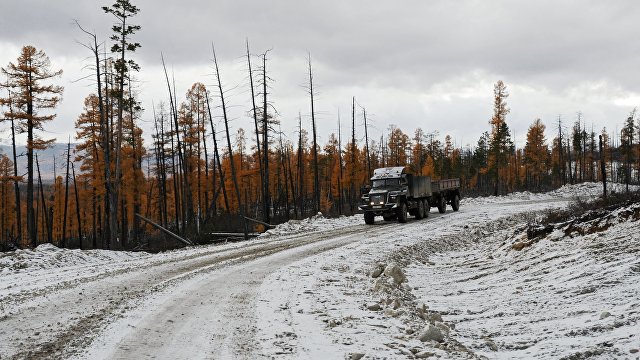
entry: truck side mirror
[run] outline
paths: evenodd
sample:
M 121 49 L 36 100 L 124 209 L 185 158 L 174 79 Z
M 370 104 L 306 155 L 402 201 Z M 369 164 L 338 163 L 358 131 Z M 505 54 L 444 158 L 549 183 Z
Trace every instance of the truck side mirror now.
M 362 195 L 367 194 L 370 192 L 371 188 L 371 186 L 367 185 L 363 186 L 362 186 L 360 190 Z

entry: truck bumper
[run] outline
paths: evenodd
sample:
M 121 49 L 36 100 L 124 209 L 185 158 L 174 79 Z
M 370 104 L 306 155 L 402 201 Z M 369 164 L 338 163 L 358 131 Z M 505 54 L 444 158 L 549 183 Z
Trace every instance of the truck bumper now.
M 359 205 L 358 208 L 363 211 L 368 212 L 372 212 L 376 215 L 380 215 L 394 211 L 398 207 L 397 203 L 386 203 L 388 204 L 380 205 Z

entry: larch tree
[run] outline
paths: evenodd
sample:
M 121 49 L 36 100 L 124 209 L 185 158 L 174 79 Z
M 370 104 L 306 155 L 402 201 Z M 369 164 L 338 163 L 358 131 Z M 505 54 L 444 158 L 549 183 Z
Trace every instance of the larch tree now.
M 410 147 L 410 137 L 406 134 L 399 128 L 394 125 L 390 125 L 389 130 L 390 132 L 388 138 L 388 146 L 390 153 L 392 166 L 405 166 L 407 163 L 407 151 Z
M 79 116 L 75 123 L 76 131 L 76 138 L 79 142 L 75 148 L 75 161 L 81 161 L 80 168 L 81 176 L 90 189 L 91 205 L 91 209 L 85 209 L 84 213 L 86 217 L 91 216 L 93 248 L 97 246 L 98 230 L 104 243 L 105 239 L 103 234 L 109 230 L 108 225 L 103 225 L 102 218 L 108 216 L 108 203 L 103 200 L 109 195 L 105 188 L 106 178 L 104 177 L 107 152 L 103 149 L 104 143 L 101 132 L 104 127 L 100 114 L 99 97 L 91 93 L 84 101 L 84 110 Z M 104 224 L 109 223 L 105 220 Z
M 63 87 L 46 83 L 52 79 L 58 77 L 62 74 L 62 70 L 51 70 L 50 58 L 41 50 L 37 50 L 34 46 L 24 46 L 15 64 L 11 63 L 6 67 L 2 68 L 1 72 L 7 77 L 7 82 L 1 85 L 9 89 L 13 95 L 7 98 L 0 99 L 3 104 L 11 103 L 10 112 L 5 115 L 18 121 L 18 129 L 20 133 L 27 133 L 27 228 L 28 237 L 32 246 L 37 247 L 37 234 L 34 201 L 34 150 L 44 149 L 56 139 L 43 140 L 34 130 L 43 130 L 43 124 L 54 119 L 56 115 L 42 113 L 56 107 L 61 98 Z
M 500 171 L 507 166 L 507 160 L 510 150 L 513 146 L 510 136 L 510 132 L 506 122 L 506 117 L 510 110 L 507 106 L 506 99 L 509 95 L 507 91 L 506 86 L 500 79 L 494 86 L 494 113 L 490 121 L 491 127 L 491 131 L 489 141 L 489 165 L 494 175 L 494 195 L 497 195 L 500 187 Z
M 623 178 L 626 185 L 626 192 L 629 193 L 629 186 L 632 175 L 632 165 L 634 162 L 634 139 L 635 129 L 634 125 L 637 109 L 634 108 L 627 118 L 624 126 L 621 131 L 620 138 L 620 150 L 623 162 L 621 169 L 622 174 L 618 176 Z
M 526 167 L 535 189 L 539 189 L 541 184 L 541 176 L 547 172 L 549 156 L 549 152 L 544 133 L 546 128 L 540 119 L 536 119 L 533 124 L 529 128 L 527 134 L 527 139 L 524 151 Z

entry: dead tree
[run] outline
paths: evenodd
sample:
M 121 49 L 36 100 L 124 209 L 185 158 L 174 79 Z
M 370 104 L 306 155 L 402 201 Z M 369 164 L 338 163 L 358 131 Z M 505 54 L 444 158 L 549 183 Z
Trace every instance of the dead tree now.
M 343 215 L 343 191 L 342 187 L 343 177 L 343 172 L 342 151 L 341 128 L 341 123 L 340 114 L 338 111 L 338 153 L 339 167 L 338 190 L 339 195 L 338 199 L 339 215 Z
M 356 149 L 355 136 L 355 97 L 352 97 L 352 133 L 350 154 L 351 158 L 350 170 L 351 172 L 350 180 L 349 199 L 351 214 L 355 214 L 355 185 L 354 181 L 355 177 L 355 165 L 356 161 L 355 156 Z
M 16 212 L 17 234 L 20 245 L 21 245 L 22 235 L 22 225 L 21 208 L 21 204 L 19 184 L 19 179 L 17 167 L 17 155 L 15 137 L 15 128 L 14 119 L 12 115 L 10 117 L 11 124 L 12 148 L 13 159 L 14 177 L 14 186 L 15 200 Z M 9 106 L 10 114 L 13 114 L 11 93 L 9 90 Z
M 38 181 L 39 189 L 41 197 L 44 221 L 46 234 L 47 236 L 47 241 L 52 244 L 52 231 L 51 220 L 45 197 L 39 164 L 37 153 L 36 152 L 35 157 L 36 166 L 38 177 Z M 37 234 L 36 237 L 37 239 Z
M 82 227 L 81 218 L 80 205 L 78 189 L 77 187 L 75 171 L 73 162 L 71 162 L 72 173 L 73 179 L 73 183 L 75 196 L 76 206 L 76 214 L 78 225 L 78 233 L 79 245 L 82 250 Z M 95 239 L 94 241 L 94 248 L 95 246 Z
M 110 130 L 106 115 L 103 97 L 102 80 L 100 70 L 100 65 L 99 48 L 96 34 L 89 32 L 80 26 L 76 20 L 76 25 L 86 34 L 92 38 L 92 45 L 82 45 L 90 50 L 93 55 L 95 62 L 95 69 L 97 89 L 100 122 L 101 142 L 104 154 L 104 188 L 105 192 L 104 196 L 105 222 L 102 230 L 103 240 L 103 244 L 107 244 L 108 249 L 110 247 L 112 223 L 110 210 L 112 186 L 111 182 L 110 157 L 110 149 L 111 149 L 109 137 Z
M 301 114 L 299 114 L 299 132 L 298 155 L 298 178 L 299 182 L 298 189 L 299 202 L 300 216 L 303 217 L 305 216 L 305 211 L 304 200 L 305 196 L 304 183 L 304 162 L 303 155 L 304 157 L 303 140 L 302 130 L 301 123 Z
M 363 113 L 364 124 L 365 136 L 365 147 L 366 151 L 367 169 L 367 173 L 365 177 L 366 178 L 367 178 L 372 175 L 371 174 L 371 164 L 369 148 L 368 131 L 368 126 L 367 122 L 366 109 L 362 107 Z
M 187 222 L 187 217 L 186 204 L 187 198 L 186 193 L 188 186 L 188 181 L 186 178 L 186 174 L 185 163 L 183 155 L 182 143 L 180 137 L 178 118 L 177 111 L 177 105 L 175 102 L 175 81 L 173 92 L 172 90 L 163 56 L 161 55 L 165 77 L 168 88 L 170 101 L 170 108 L 173 120 L 174 131 L 176 139 L 178 154 L 178 182 L 180 179 L 185 183 L 179 184 L 182 191 L 182 207 L 181 205 L 182 213 L 182 229 L 185 230 Z M 176 215 L 178 212 L 178 208 L 176 208 Z M 180 233 L 180 229 L 178 229 L 178 233 Z M 174 177 L 177 175 L 174 172 Z M 176 192 L 176 197 L 179 192 Z M 181 172 L 182 177 L 179 176 Z
M 320 199 L 319 176 L 318 164 L 317 145 L 317 139 L 316 126 L 314 106 L 314 96 L 313 79 L 311 59 L 310 53 L 308 56 L 308 63 L 309 85 L 308 91 L 309 91 L 311 107 L 311 112 L 313 144 L 313 156 L 314 178 L 314 212 L 317 213 L 320 211 Z
M 252 114 L 254 121 L 255 132 L 256 138 L 256 146 L 258 159 L 259 169 L 260 178 L 261 184 L 264 183 L 264 170 L 262 161 L 262 155 L 261 144 L 259 134 L 260 134 L 258 125 L 259 121 L 258 120 L 256 103 L 255 98 L 253 75 L 251 61 L 251 57 L 249 47 L 248 38 L 246 42 L 247 52 L 247 59 L 250 87 L 252 106 Z M 261 185 L 260 192 L 264 202 L 265 196 L 265 188 Z
M 232 148 L 228 124 L 228 119 L 224 97 L 224 93 L 221 80 L 215 49 L 212 44 L 212 50 L 215 69 L 215 73 L 220 96 L 222 110 L 225 127 L 231 171 L 232 175 L 232 179 L 238 202 L 239 211 L 243 225 L 244 235 L 244 239 L 248 241 L 248 234 L 247 223 L 245 217 L 244 209 L 242 205 L 233 157 Z M 266 101 L 266 94 L 265 96 L 265 103 Z M 264 157 L 267 157 L 266 153 Z
M 64 200 L 63 219 L 61 246 L 63 249 L 66 245 L 66 236 L 67 218 L 69 187 L 69 174 L 70 152 L 70 136 L 69 138 L 67 150 L 67 160 L 65 176 L 65 196 Z
M 269 121 L 267 105 L 267 86 L 266 63 L 266 58 L 267 52 L 262 54 L 262 76 L 263 98 L 262 121 L 262 129 L 263 141 L 262 139 L 264 165 L 263 167 L 264 171 L 263 184 L 264 189 L 263 196 L 263 209 L 264 213 L 263 215 L 265 223 L 270 223 L 270 204 L 269 181 L 269 148 L 268 150 L 269 140 L 268 134 L 269 128 Z
M 208 96 L 206 98 L 206 102 L 211 130 L 214 146 L 214 165 L 213 174 L 214 172 L 213 180 L 214 194 L 213 198 L 212 203 L 213 212 L 215 213 L 215 203 L 217 200 L 217 194 L 215 174 L 215 167 L 217 167 L 219 173 L 220 181 L 220 185 L 223 195 L 224 202 L 226 211 L 229 213 L 230 211 L 227 193 L 226 188 L 224 181 L 224 175 L 222 171 L 221 164 L 216 136 L 215 128 L 213 124 L 212 115 L 210 104 Z

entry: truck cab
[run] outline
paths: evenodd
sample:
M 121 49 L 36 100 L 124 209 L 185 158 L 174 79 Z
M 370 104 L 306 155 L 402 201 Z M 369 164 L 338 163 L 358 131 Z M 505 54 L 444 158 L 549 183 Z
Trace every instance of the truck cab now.
M 359 207 L 365 214 L 370 213 L 374 215 L 382 215 L 387 221 L 396 216 L 396 210 L 409 193 L 409 181 L 407 177 L 411 175 L 406 173 L 404 167 L 388 167 L 384 168 L 375 169 L 371 181 L 371 188 L 369 192 L 362 195 Z

